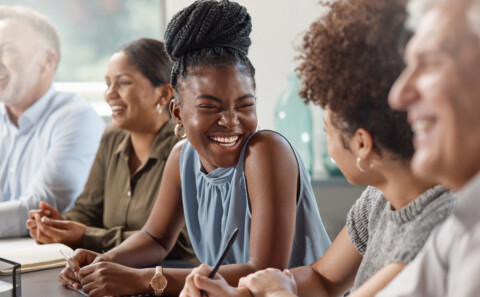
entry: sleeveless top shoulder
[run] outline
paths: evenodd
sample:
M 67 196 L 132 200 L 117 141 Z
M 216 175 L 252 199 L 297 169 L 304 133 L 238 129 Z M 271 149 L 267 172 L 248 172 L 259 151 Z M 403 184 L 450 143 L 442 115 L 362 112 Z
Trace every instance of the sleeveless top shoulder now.
M 235 166 L 228 168 L 218 168 L 207 174 L 201 164 L 198 154 L 188 140 L 182 148 L 180 159 L 180 171 L 182 186 L 182 199 L 186 224 L 193 248 L 199 260 L 209 265 L 214 265 L 233 230 L 238 227 L 239 233 L 231 249 L 222 264 L 247 263 L 249 259 L 249 249 L 250 227 L 252 217 L 244 168 L 245 150 L 252 135 L 247 140 L 242 149 L 239 160 Z M 296 209 L 296 223 L 289 268 L 310 264 L 320 258 L 329 246 L 330 241 L 322 222 L 318 208 L 310 182 L 310 177 L 297 151 L 292 147 L 296 157 L 300 176 L 300 189 Z

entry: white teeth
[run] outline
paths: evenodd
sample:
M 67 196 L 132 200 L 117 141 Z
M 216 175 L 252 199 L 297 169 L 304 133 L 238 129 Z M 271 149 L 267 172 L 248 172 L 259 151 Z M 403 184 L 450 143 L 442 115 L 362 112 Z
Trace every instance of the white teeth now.
M 211 137 L 211 139 L 220 144 L 224 146 L 231 146 L 235 145 L 236 141 L 238 140 L 238 136 L 233 136 L 229 137 Z
M 433 122 L 428 120 L 419 120 L 413 123 L 412 122 L 411 128 L 413 133 L 416 134 L 424 132 L 430 128 L 432 126 Z
M 121 110 L 126 108 L 125 106 L 117 105 L 112 105 L 114 106 L 110 106 L 112 111 L 116 111 Z

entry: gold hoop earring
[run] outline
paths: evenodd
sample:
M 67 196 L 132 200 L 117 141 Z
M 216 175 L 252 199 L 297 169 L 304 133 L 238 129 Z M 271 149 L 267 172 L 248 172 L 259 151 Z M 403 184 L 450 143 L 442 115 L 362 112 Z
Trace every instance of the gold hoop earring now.
M 175 136 L 176 136 L 181 139 L 181 138 L 185 138 L 186 136 L 185 130 L 184 129 L 183 124 L 176 124 L 174 131 Z
M 163 113 L 163 109 L 161 105 L 159 104 L 161 103 L 157 103 L 156 108 L 159 115 L 161 115 Z
M 356 162 L 356 166 L 359 171 L 363 173 L 367 172 L 367 170 L 363 169 L 360 164 L 361 160 L 361 158 L 359 157 L 357 157 Z

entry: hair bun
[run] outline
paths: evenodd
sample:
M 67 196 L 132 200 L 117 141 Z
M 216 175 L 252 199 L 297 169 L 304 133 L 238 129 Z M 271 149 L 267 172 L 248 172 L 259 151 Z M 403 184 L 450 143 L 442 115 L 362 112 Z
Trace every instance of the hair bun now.
M 168 54 L 172 60 L 176 61 L 186 54 L 208 48 L 224 47 L 236 49 L 246 56 L 248 53 L 248 49 L 251 43 L 249 36 L 251 29 L 251 18 L 246 9 L 237 3 L 226 0 L 219 1 L 211 0 L 198 0 L 191 5 L 177 13 L 168 24 L 165 35 L 165 47 Z

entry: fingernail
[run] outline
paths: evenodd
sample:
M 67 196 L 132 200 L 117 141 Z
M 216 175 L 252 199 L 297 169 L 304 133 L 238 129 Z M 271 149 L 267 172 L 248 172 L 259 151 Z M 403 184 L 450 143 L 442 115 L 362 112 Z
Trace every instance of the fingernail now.
M 74 272 L 75 277 L 78 279 L 78 273 L 76 272 Z

